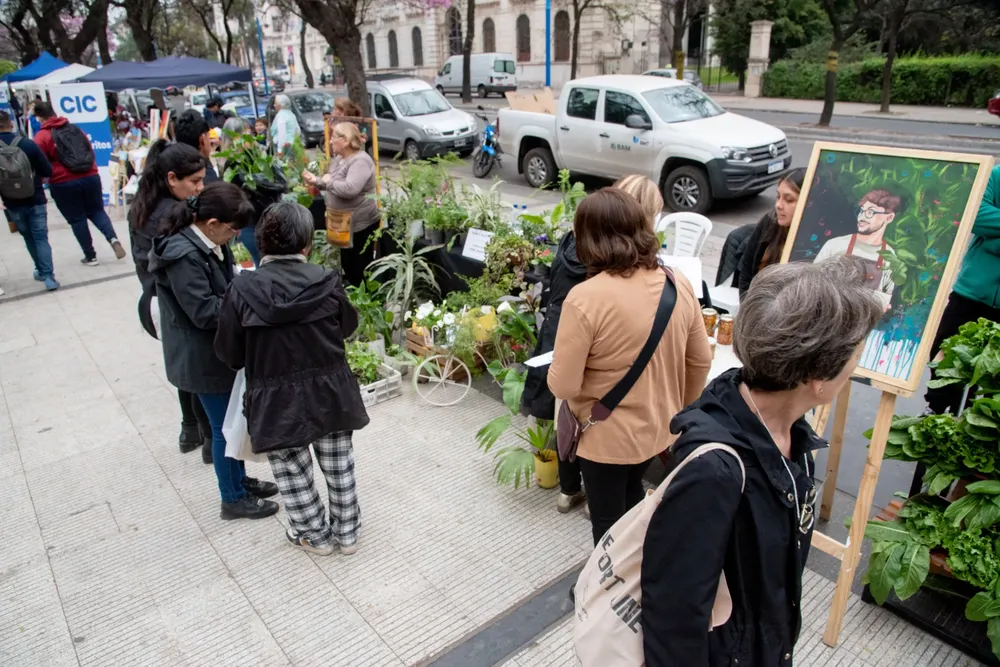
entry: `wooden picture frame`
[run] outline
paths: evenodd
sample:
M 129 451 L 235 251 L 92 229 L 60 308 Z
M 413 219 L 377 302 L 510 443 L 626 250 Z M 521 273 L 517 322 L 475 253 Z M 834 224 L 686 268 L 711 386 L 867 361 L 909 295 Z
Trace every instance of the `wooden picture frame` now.
M 864 258 L 873 289 L 886 303 L 886 314 L 869 337 L 855 374 L 881 390 L 908 397 L 919 387 L 941 316 L 968 246 L 972 229 L 994 162 L 991 156 L 819 141 L 814 146 L 780 262 L 811 261 L 839 254 L 850 254 Z M 886 238 L 897 242 L 898 249 L 888 245 Z M 949 219 L 951 226 L 945 229 L 943 219 Z M 916 252 L 915 243 L 923 246 L 922 252 Z M 874 246 L 865 242 L 877 237 Z

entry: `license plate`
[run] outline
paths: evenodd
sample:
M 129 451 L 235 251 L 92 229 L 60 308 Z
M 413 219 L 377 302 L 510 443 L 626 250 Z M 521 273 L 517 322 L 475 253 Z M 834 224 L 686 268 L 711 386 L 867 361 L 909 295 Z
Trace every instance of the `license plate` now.
M 773 174 L 782 171 L 784 168 L 784 160 L 778 160 L 780 161 L 773 162 L 768 165 L 767 174 Z
M 461 138 L 463 139 L 459 139 L 455 140 L 454 144 L 456 147 L 460 147 L 464 146 L 468 144 L 469 140 L 468 138 Z

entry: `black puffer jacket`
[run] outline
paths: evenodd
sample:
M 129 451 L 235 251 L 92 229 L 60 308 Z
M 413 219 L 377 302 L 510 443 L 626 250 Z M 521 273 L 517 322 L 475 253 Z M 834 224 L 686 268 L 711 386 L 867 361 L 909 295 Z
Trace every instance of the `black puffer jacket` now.
M 338 273 L 322 267 L 291 259 L 276 259 L 262 264 L 257 271 L 239 273 L 223 303 L 215 348 L 219 358 L 234 369 L 245 368 L 247 385 L 244 401 L 244 410 L 254 451 L 258 453 L 306 446 L 330 432 L 359 430 L 369 423 L 357 382 L 347 365 L 344 339 L 353 333 L 358 323 L 357 313 L 349 301 Z
M 132 254 L 137 276 L 142 286 L 144 292 L 155 296 L 155 280 L 149 270 L 149 253 L 153 246 L 154 239 L 160 235 L 163 219 L 173 203 L 179 202 L 178 200 L 168 196 L 159 200 L 145 221 L 138 225 L 133 224 L 134 208 L 129 213 L 129 229 Z
M 585 280 L 587 276 L 586 267 L 578 260 L 574 233 L 570 230 L 561 241 L 551 268 L 549 289 L 544 293 L 542 306 L 545 310 L 544 320 L 537 341 L 533 356 L 544 354 L 553 350 L 563 302 L 571 289 Z M 548 365 L 543 367 L 529 368 L 522 397 L 522 403 L 531 415 L 540 419 L 554 419 L 555 400 L 547 384 Z
M 812 451 L 826 445 L 801 418 L 792 428 L 791 459 L 785 461 L 766 430 L 739 393 L 740 370 L 726 372 L 711 382 L 699 399 L 672 419 L 671 431 L 681 434 L 670 450 L 673 466 L 702 444 L 712 442 L 728 444 L 740 455 L 746 469 L 746 488 L 741 497 L 739 464 L 727 452 L 715 451 L 704 455 L 683 469 L 669 487 L 650 522 L 643 547 L 642 578 L 642 624 L 646 667 L 790 667 L 801 624 L 801 583 L 813 529 L 800 532 L 793 489 L 797 491 L 799 507 L 816 500 Z M 724 570 L 734 603 L 729 622 L 709 633 L 709 620 L 719 578 Z
M 149 255 L 149 271 L 155 280 L 161 319 L 160 338 L 162 342 L 167 378 L 176 388 L 193 393 L 228 394 L 232 388 L 236 373 L 218 359 L 213 347 L 222 299 L 233 277 L 233 257 L 228 245 L 222 247 L 223 259 L 219 259 L 190 227 L 174 235 L 155 239 Z

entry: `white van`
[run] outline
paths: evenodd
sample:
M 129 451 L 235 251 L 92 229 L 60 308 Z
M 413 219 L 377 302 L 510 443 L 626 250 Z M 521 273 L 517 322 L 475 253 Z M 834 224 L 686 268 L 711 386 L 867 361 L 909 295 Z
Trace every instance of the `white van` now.
M 502 97 L 505 92 L 517 90 L 516 65 L 511 53 L 484 53 L 471 55 L 470 69 L 471 89 L 476 91 L 481 99 L 494 92 Z M 461 93 L 463 81 L 463 55 L 452 55 L 445 63 L 439 71 L 434 85 L 441 94 L 452 93 Z

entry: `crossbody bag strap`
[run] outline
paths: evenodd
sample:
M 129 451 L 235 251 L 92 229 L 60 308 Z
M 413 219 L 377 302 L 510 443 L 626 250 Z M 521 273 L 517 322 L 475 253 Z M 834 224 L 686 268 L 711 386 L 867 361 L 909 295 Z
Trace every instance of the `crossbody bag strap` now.
M 659 302 L 650 334 L 636 359 L 624 377 L 597 403 L 592 407 L 590 423 L 604 421 L 625 397 L 646 368 L 662 338 L 676 304 L 677 292 L 672 273 L 664 267 L 666 278 Z

